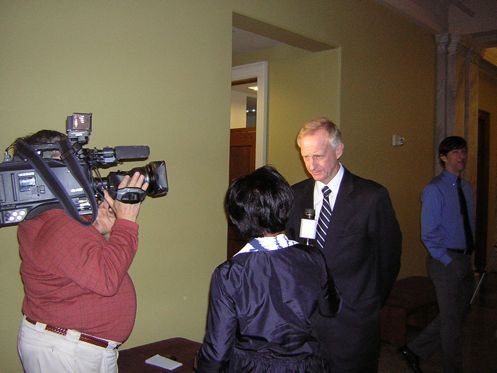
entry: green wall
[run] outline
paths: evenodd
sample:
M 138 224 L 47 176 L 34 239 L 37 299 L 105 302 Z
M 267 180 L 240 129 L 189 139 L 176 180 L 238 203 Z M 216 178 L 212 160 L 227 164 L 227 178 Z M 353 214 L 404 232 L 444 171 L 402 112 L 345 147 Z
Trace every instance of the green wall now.
M 163 159 L 167 162 L 170 190 L 166 197 L 145 200 L 140 216 L 140 245 L 130 272 L 138 294 L 138 311 L 135 328 L 125 347 L 176 336 L 200 340 L 203 334 L 209 280 L 213 268 L 226 257 L 226 230 L 222 202 L 228 179 L 228 159 L 231 51 L 231 9 L 225 2 L 169 0 L 125 1 L 0 1 L 0 100 L 1 146 L 6 147 L 16 137 L 44 128 L 64 131 L 65 117 L 75 111 L 93 112 L 93 131 L 89 147 L 144 144 L 151 147 L 150 160 Z M 16 330 L 21 316 L 22 286 L 19 275 L 19 261 L 15 228 L 1 228 L 2 258 L 0 265 L 0 372 L 21 371 L 16 352 Z M 135 164 L 123 164 L 119 169 L 129 169 Z
M 166 197 L 146 200 L 140 215 L 140 249 L 130 270 L 138 295 L 138 312 L 135 328 L 124 348 L 173 336 L 202 340 L 210 274 L 225 256 L 226 226 L 222 202 L 228 179 L 228 157 L 231 57 L 231 19 L 233 11 L 338 47 L 334 50 L 310 54 L 293 51 L 271 51 L 268 162 L 281 167 L 292 182 L 305 176 L 294 142 L 296 133 L 303 120 L 325 114 L 338 121 L 343 131 L 346 144 L 344 162 L 353 172 L 383 182 L 391 192 L 405 238 L 402 275 L 424 272 L 424 251 L 419 242 L 419 191 L 431 175 L 434 83 L 434 42 L 429 34 L 369 0 L 292 0 L 250 1 L 220 0 L 68 1 L 0 0 L 0 100 L 1 146 L 6 147 L 14 138 L 44 128 L 63 130 L 65 117 L 75 111 L 94 112 L 94 132 L 89 143 L 92 147 L 143 144 L 151 146 L 151 159 L 164 159 L 167 163 L 171 191 Z M 0 269 L 0 372 L 21 372 L 16 352 L 16 338 L 22 295 L 15 228 L 0 228 L 3 254 Z M 400 148 L 391 148 L 391 136 L 394 132 L 406 137 L 408 143 Z M 285 83 L 285 74 L 298 74 L 301 65 L 307 69 L 303 75 Z M 295 53 L 300 57 L 291 63 L 285 63 L 281 53 Z M 121 169 L 134 167 L 125 163 Z

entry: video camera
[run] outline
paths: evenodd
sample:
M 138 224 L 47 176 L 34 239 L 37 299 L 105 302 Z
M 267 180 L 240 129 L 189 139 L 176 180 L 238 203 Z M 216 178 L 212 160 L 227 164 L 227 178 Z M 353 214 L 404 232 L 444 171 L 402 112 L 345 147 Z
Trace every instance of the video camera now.
M 140 203 L 146 196 L 157 197 L 167 194 L 168 185 L 165 161 L 153 161 L 142 167 L 138 167 L 128 171 L 109 172 L 107 177 L 101 177 L 98 169 L 111 167 L 123 162 L 148 159 L 149 153 L 149 146 L 122 146 L 87 149 L 82 146 L 88 143 L 92 127 L 92 113 L 75 113 L 67 117 L 66 126 L 67 139 L 58 142 L 30 145 L 21 139 L 16 140 L 5 152 L 4 160 L 0 165 L 0 227 L 16 224 L 43 211 L 60 205 L 75 219 L 86 225 L 92 224 L 96 216 L 97 200 L 102 198 L 104 188 L 114 198 L 126 203 Z M 139 171 L 150 185 L 146 192 L 139 188 L 117 188 L 126 175 L 132 175 Z M 93 214 L 92 220 L 82 219 L 82 215 Z M 15 153 L 11 156 L 7 151 L 13 147 Z

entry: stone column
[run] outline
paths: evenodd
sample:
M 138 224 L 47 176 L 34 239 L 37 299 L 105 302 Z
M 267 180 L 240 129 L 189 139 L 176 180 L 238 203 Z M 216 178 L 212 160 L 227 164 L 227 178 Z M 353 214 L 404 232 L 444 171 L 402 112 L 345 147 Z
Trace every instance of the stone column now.
M 458 91 L 457 60 L 457 55 L 460 48 L 460 37 L 450 33 L 449 42 L 447 48 L 447 57 L 446 61 L 447 65 L 446 70 L 446 82 L 447 86 L 446 95 L 446 119 L 445 128 L 446 132 L 442 138 L 448 136 L 453 135 L 455 130 L 457 105 Z
M 438 145 L 443 138 L 457 134 L 464 137 L 469 141 L 475 135 L 470 129 L 474 130 L 477 124 L 478 96 L 478 67 L 474 64 L 475 53 L 470 49 L 464 47 L 460 36 L 452 34 L 438 34 L 436 38 L 437 47 L 436 72 L 436 120 L 434 136 L 434 149 L 435 153 L 434 166 L 434 174 L 438 174 L 441 170 L 438 158 Z
M 464 66 L 464 114 L 462 126 L 464 138 L 468 141 L 469 150 L 468 155 L 468 166 L 466 172 L 468 178 L 473 182 L 475 189 L 477 186 L 477 170 L 478 136 L 478 115 L 479 105 L 478 101 L 479 93 L 479 68 L 480 56 L 474 49 L 469 48 L 465 51 Z
M 438 145 L 447 132 L 446 127 L 446 106 L 447 92 L 446 80 L 447 70 L 447 47 L 449 39 L 449 34 L 439 34 L 435 36 L 437 48 L 436 65 L 436 101 L 435 105 L 436 115 L 436 121 L 434 131 L 434 145 L 433 143 L 435 157 L 434 162 L 434 174 L 440 173 L 440 166 L 438 160 Z

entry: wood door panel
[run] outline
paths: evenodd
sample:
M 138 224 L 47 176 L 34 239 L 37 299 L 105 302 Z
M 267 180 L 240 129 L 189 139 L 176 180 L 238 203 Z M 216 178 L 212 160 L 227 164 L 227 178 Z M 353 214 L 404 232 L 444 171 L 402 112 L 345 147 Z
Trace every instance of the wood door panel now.
M 238 129 L 231 129 L 230 134 L 230 146 L 229 169 L 229 183 L 231 183 L 234 179 L 245 175 L 255 170 L 255 158 L 256 132 L 255 128 L 240 128 Z M 246 241 L 241 239 L 235 226 L 228 221 L 227 246 L 227 258 L 230 258 L 245 245 Z
M 230 135 L 230 161 L 229 176 L 230 182 L 237 177 L 243 176 L 255 170 L 255 129 L 251 128 L 243 128 L 241 129 L 232 129 Z

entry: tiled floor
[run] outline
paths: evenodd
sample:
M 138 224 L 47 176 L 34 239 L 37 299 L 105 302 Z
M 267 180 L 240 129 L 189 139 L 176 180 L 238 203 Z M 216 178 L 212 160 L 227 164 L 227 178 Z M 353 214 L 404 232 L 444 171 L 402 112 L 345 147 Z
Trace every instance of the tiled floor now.
M 464 349 L 465 369 L 465 373 L 497 373 L 497 272 L 488 272 L 484 279 L 477 297 L 472 307 L 465 325 L 465 345 Z M 385 343 L 382 347 L 379 373 L 406 373 L 411 372 L 397 352 L 398 346 L 393 346 Z M 441 373 L 441 352 L 437 352 L 427 360 L 421 362 L 421 368 L 424 373 Z M 415 337 L 418 331 L 413 330 L 409 332 L 409 340 Z M 477 283 L 480 277 L 475 277 Z

